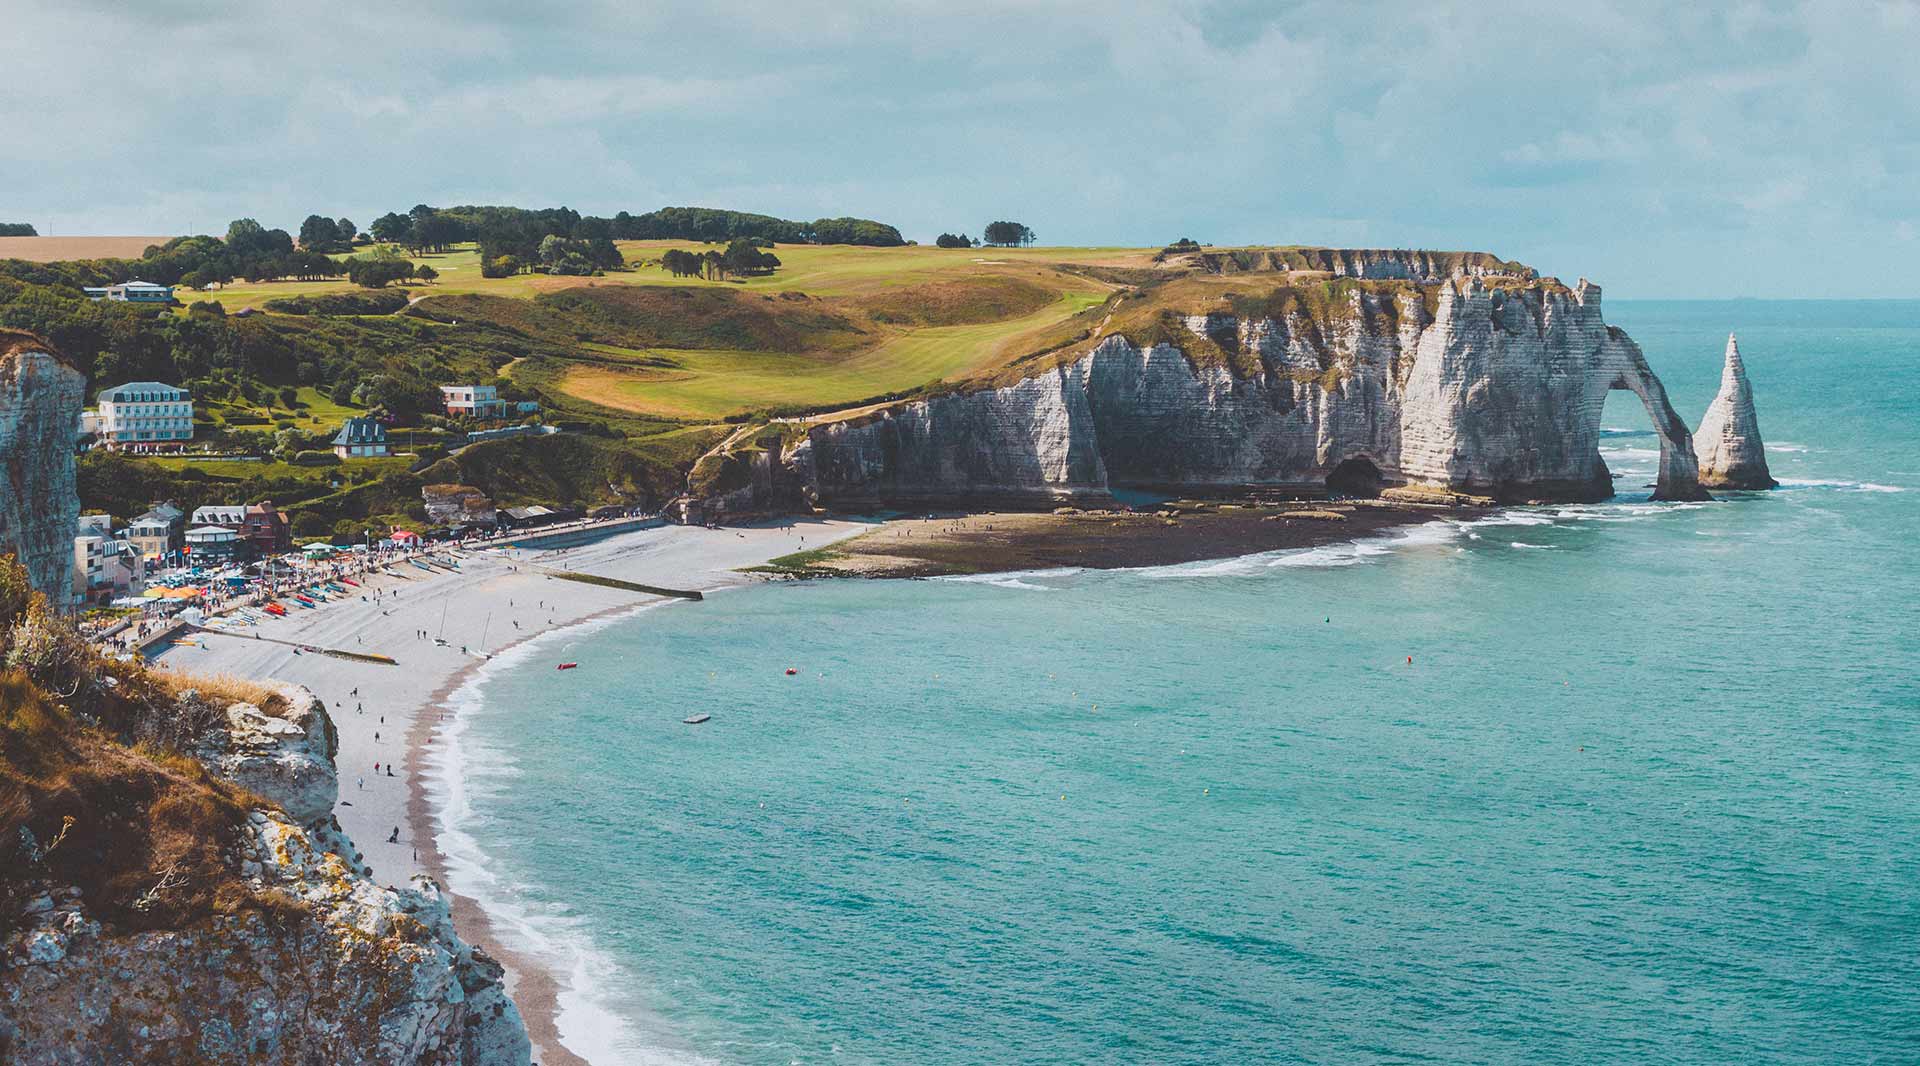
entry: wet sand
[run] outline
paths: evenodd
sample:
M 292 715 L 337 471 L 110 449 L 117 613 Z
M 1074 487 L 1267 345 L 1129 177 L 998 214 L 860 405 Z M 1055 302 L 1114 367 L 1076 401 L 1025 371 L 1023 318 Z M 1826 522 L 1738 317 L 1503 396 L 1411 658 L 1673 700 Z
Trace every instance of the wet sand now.
M 1481 511 L 1465 507 L 1367 501 L 1270 504 L 1175 501 L 1150 511 L 1064 509 L 1051 513 L 956 514 L 893 520 L 867 534 L 795 557 L 782 557 L 762 570 L 772 576 L 924 577 L 1076 567 L 1107 569 L 1165 565 L 1343 542 L 1404 526 Z

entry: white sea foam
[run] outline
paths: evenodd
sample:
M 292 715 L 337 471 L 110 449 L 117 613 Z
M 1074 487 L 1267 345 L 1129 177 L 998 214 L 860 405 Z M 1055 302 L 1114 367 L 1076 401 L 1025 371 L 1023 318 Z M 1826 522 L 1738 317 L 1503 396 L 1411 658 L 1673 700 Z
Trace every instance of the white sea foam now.
M 1806 445 L 1790 442 L 1777 441 L 1764 444 L 1766 450 L 1790 453 L 1807 453 L 1810 449 Z
M 1683 503 L 1649 502 L 1567 505 L 1556 508 L 1552 513 L 1555 518 L 1569 521 L 1632 522 L 1652 520 L 1667 514 L 1697 509 L 1707 506 L 1703 503 L 1691 502 Z
M 1660 454 L 1659 449 L 1637 448 L 1633 447 L 1603 448 L 1598 449 L 1603 458 L 1610 460 L 1618 459 L 1628 461 L 1658 461 Z
M 1393 534 L 1302 549 L 1292 549 L 1217 560 L 1140 568 L 1132 572 L 1151 578 L 1176 578 L 1250 576 L 1276 568 L 1330 568 L 1351 566 L 1411 548 L 1443 544 L 1459 539 L 1468 523 L 1440 520 L 1405 529 Z
M 1550 545 L 1532 544 L 1516 541 L 1510 543 L 1511 547 L 1517 549 L 1553 550 L 1554 546 Z
M 480 842 L 488 821 L 476 806 L 499 795 L 506 781 L 521 773 L 510 751 L 480 743 L 470 736 L 473 717 L 484 708 L 484 689 L 495 675 L 521 667 L 550 647 L 668 604 L 652 602 L 614 615 L 542 633 L 484 662 L 445 702 L 452 714 L 443 721 L 425 757 L 425 782 L 438 819 L 437 843 L 445 861 L 451 889 L 478 902 L 509 946 L 539 959 L 561 979 L 556 1024 L 566 1047 L 594 1066 L 631 1063 L 698 1064 L 709 1060 L 660 1046 L 609 1001 L 607 990 L 632 987 L 632 981 L 594 941 L 581 920 L 564 909 L 530 899 L 523 888 L 505 879 Z
M 1781 485 L 1792 487 L 1807 487 L 1830 488 L 1844 491 L 1890 493 L 1898 493 L 1906 491 L 1904 487 L 1868 482 L 1834 479 L 1777 478 Z
M 1024 579 L 1072 576 L 1080 572 L 1080 568 L 1069 567 L 1004 573 L 944 576 L 934 579 L 958 583 L 983 584 L 1004 588 L 1037 591 L 1058 591 L 1059 587 L 1033 583 Z

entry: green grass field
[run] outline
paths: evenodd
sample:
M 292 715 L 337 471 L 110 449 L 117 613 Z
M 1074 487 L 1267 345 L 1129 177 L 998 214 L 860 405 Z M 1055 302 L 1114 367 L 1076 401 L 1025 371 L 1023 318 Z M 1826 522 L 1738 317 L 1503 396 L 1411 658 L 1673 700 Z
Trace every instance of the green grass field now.
M 665 360 L 673 366 L 625 369 L 599 364 L 578 364 L 561 376 L 557 386 L 570 397 L 629 413 L 687 420 L 712 419 L 769 408 L 816 407 L 850 404 L 966 375 L 1001 362 L 1024 334 L 1043 329 L 1103 300 L 1104 293 L 1068 292 L 1040 312 L 1007 321 L 909 330 L 895 333 L 876 346 L 839 358 L 762 351 L 659 349 L 622 352 L 618 349 L 596 348 L 600 354 L 618 354 L 634 360 Z
M 198 401 L 197 406 L 201 415 L 229 428 L 271 431 L 282 421 L 292 422 L 294 427 L 309 432 L 336 429 L 348 419 L 365 413 L 363 409 L 337 404 L 314 386 L 301 386 L 297 390 L 294 406 L 290 408 L 282 403 L 277 395 L 256 402 Z
M 580 341 L 581 361 L 546 358 L 514 364 L 509 374 L 581 414 L 698 423 L 769 409 L 823 408 L 854 403 L 987 372 L 1022 354 L 1081 311 L 1104 300 L 1117 286 L 1057 268 L 1067 264 L 1139 269 L 1150 265 L 1153 250 L 1113 248 L 940 249 L 935 247 L 776 246 L 782 265 L 774 275 L 717 282 L 672 276 L 656 264 L 668 248 L 702 250 L 713 246 L 683 241 L 623 241 L 618 244 L 633 269 L 587 278 L 528 275 L 491 279 L 481 277 L 477 252 L 471 245 L 414 260 L 440 272 L 436 284 L 409 287 L 415 298 L 474 295 L 523 299 L 583 287 L 639 286 L 733 291 L 775 299 L 781 294 L 804 293 L 817 311 L 844 316 L 857 332 L 822 338 L 818 350 L 746 351 L 722 347 L 716 350 L 622 349 Z M 350 282 L 237 283 L 213 292 L 182 293 L 183 301 L 217 300 L 230 312 L 284 296 L 353 291 Z M 331 428 L 357 412 L 333 405 L 311 389 L 301 389 L 301 411 L 260 404 L 248 413 L 274 422 L 291 418 L 301 429 Z M 608 359 L 654 363 L 629 369 L 608 363 Z

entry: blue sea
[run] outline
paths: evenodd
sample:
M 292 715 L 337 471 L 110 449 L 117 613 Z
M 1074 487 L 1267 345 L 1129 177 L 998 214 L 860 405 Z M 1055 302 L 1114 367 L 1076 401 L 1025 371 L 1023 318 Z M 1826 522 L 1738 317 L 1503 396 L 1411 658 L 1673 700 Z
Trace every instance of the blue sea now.
M 801 583 L 751 588 L 637 614 L 564 638 L 593 667 L 554 684 L 553 649 L 535 644 L 496 663 L 462 693 L 448 742 L 460 774 L 443 781 L 455 886 L 501 914 L 507 939 L 547 954 L 571 980 L 562 1031 L 593 1062 L 929 1064 L 1074 1063 L 1917 1063 L 1920 1050 L 1920 302 L 1609 302 L 1608 317 L 1639 341 L 1690 425 L 1715 393 L 1727 331 L 1738 330 L 1779 490 L 1700 504 L 1649 503 L 1658 446 L 1632 394 L 1609 400 L 1605 452 L 1621 490 L 1608 504 L 1521 509 L 1310 550 L 1124 572 L 1061 571 L 963 580 Z

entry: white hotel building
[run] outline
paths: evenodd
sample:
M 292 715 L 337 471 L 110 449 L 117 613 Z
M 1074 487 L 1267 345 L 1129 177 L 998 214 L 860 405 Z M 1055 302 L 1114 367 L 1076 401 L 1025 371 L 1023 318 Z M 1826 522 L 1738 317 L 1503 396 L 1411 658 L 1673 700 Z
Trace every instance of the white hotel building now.
M 98 411 L 95 421 L 95 431 L 102 445 L 114 449 L 151 450 L 177 447 L 193 437 L 193 407 L 190 395 L 183 389 L 157 382 L 133 382 L 107 389 L 98 394 Z

